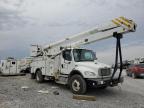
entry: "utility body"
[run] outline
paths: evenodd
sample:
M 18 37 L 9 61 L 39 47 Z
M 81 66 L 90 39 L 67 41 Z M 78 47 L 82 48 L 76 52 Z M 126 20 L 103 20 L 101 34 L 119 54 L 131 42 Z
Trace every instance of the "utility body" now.
M 8 58 L 4 60 L 1 60 L 0 63 L 0 71 L 1 75 L 16 75 L 20 74 L 19 60 L 17 60 L 13 58 L 9 58 L 11 57 Z
M 30 68 L 31 58 L 17 59 L 10 57 L 6 58 L 8 59 L 2 60 L 0 62 L 0 74 L 3 75 L 24 75 L 25 73 L 29 73 L 30 72 Z
M 127 19 L 123 17 L 119 17 L 119 18 L 114 19 L 103 25 L 98 27 L 99 28 L 94 28 L 85 32 L 72 36 L 58 42 L 50 44 L 44 46 L 36 45 L 32 45 L 31 50 L 31 57 L 33 57 L 31 64 L 31 78 L 37 80 L 37 82 L 41 82 L 46 78 L 50 79 L 51 80 L 55 80 L 56 83 L 64 84 L 69 86 L 73 93 L 80 94 L 86 93 L 87 87 L 90 86 L 94 86 L 102 88 L 105 88 L 109 86 L 115 86 L 123 82 L 123 77 L 121 77 L 122 68 L 120 69 L 120 73 L 119 75 L 115 75 L 117 68 L 118 50 L 120 53 L 120 61 L 122 61 L 120 42 L 120 38 L 121 39 L 123 34 L 131 32 L 134 32 L 136 28 L 136 24 L 131 20 Z M 92 50 L 79 48 L 81 47 L 79 46 L 85 45 L 102 40 L 113 37 L 117 38 L 116 62 L 115 67 L 113 71 L 110 66 L 103 63 L 98 62 L 96 58 L 96 55 Z

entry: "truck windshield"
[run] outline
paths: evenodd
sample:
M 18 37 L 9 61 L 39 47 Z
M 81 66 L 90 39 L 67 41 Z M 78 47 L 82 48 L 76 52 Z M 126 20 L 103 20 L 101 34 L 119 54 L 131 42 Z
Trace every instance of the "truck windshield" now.
M 85 61 L 92 61 L 96 60 L 96 57 L 94 52 L 90 50 L 82 49 L 74 49 L 73 51 L 74 59 L 76 62 Z

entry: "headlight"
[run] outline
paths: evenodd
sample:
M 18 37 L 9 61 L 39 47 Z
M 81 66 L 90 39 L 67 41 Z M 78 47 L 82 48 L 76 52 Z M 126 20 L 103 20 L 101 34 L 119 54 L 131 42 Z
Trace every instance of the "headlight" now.
M 99 73 L 98 71 L 99 76 L 107 76 L 111 75 L 111 69 L 109 68 L 103 68 L 99 69 Z
M 97 75 L 93 72 L 86 71 L 83 73 L 87 76 L 94 76 Z

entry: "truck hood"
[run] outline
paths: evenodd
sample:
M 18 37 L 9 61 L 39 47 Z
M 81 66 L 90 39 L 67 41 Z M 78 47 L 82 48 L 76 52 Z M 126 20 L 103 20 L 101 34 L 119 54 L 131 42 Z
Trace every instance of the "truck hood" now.
M 99 62 L 77 62 L 76 64 L 77 66 L 81 66 L 86 68 L 90 68 L 91 69 L 96 70 L 100 68 L 110 68 L 110 66 Z
M 96 61 L 97 62 L 79 62 L 75 63 L 75 67 L 76 65 L 75 69 L 80 71 L 85 78 L 100 78 L 102 77 L 98 75 L 98 72 L 100 68 L 110 68 L 110 66 Z M 90 75 L 90 76 L 85 74 L 85 72 L 91 72 L 95 73 L 95 76 Z

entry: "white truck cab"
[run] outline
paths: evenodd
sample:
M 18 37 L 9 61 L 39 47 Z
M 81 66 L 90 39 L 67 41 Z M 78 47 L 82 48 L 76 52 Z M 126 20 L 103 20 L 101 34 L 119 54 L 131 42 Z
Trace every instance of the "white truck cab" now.
M 111 71 L 110 66 L 107 65 L 99 62 L 96 59 L 96 55 L 92 50 L 84 49 L 67 49 L 62 52 L 62 58 L 61 63 L 62 69 L 61 73 L 66 74 L 68 74 L 75 70 L 80 72 L 81 75 L 85 78 L 101 78 L 101 75 L 103 74 L 100 73 L 101 69 L 105 69 L 107 73 L 104 74 L 107 76 L 107 77 L 111 75 Z M 99 74 L 98 72 L 99 70 Z

